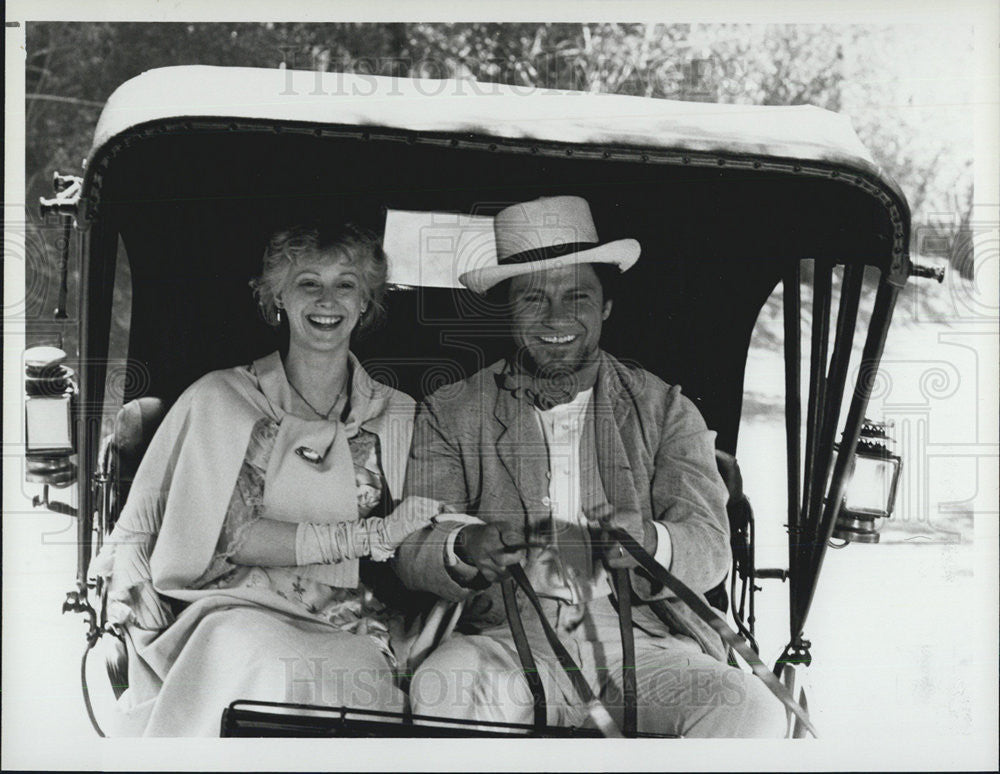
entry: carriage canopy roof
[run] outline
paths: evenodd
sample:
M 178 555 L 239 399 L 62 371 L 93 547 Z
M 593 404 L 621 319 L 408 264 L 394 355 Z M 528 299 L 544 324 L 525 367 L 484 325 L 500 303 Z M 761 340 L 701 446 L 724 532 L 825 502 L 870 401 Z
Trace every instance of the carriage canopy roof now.
M 766 106 L 688 102 L 607 94 L 552 90 L 461 80 L 433 80 L 277 69 L 182 66 L 151 70 L 122 84 L 110 97 L 98 122 L 91 157 L 119 134 L 145 123 L 182 117 L 209 117 L 379 128 L 447 135 L 473 135 L 501 139 L 773 157 L 828 164 L 877 176 L 880 172 L 845 116 L 812 106 Z

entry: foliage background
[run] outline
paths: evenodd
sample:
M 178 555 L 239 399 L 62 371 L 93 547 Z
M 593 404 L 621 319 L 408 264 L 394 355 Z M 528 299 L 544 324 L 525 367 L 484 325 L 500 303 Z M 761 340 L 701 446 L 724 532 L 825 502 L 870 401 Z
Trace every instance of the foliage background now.
M 29 327 L 29 343 L 51 343 L 53 326 L 45 321 L 56 304 L 57 232 L 41 228 L 35 201 L 51 194 L 51 172 L 80 173 L 102 105 L 118 85 L 148 69 L 182 63 L 311 69 L 406 76 L 457 77 L 504 83 L 687 100 L 770 105 L 812 104 L 847 114 L 878 164 L 899 182 L 912 208 L 916 254 L 933 244 L 938 258 L 950 261 L 964 278 L 971 279 L 972 261 L 966 253 L 951 247 L 969 218 L 972 201 L 972 121 L 966 110 L 971 92 L 972 36 L 971 27 L 702 24 L 520 24 L 86 23 L 30 23 L 27 28 L 26 115 L 26 190 L 28 309 L 39 324 Z M 764 309 L 756 343 L 775 346 L 779 309 L 774 302 Z M 71 265 L 71 290 L 77 268 Z M 67 347 L 75 332 L 67 331 Z

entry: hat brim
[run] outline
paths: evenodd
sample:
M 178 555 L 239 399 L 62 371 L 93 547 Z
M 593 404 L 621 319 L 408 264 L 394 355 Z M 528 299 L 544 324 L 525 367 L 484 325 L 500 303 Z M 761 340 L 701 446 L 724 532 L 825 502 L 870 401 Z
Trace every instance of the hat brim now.
M 465 272 L 459 276 L 459 282 L 472 291 L 480 294 L 484 293 L 497 284 L 509 278 L 543 270 L 587 263 L 599 263 L 617 265 L 621 272 L 625 272 L 636 263 L 641 251 L 640 243 L 634 239 L 621 239 L 586 250 L 540 261 L 489 266 Z

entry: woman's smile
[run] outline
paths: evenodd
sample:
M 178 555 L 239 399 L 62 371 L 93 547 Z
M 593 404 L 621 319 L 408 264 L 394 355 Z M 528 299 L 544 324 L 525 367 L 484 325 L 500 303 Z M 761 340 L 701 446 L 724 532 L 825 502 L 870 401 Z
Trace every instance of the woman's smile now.
M 344 318 L 342 315 L 331 315 L 309 314 L 305 317 L 312 327 L 320 331 L 333 331 L 340 325 Z

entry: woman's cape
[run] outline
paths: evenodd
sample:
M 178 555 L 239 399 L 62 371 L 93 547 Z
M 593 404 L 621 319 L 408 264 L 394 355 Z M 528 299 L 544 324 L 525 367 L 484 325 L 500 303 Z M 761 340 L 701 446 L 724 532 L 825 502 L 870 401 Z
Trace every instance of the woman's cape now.
M 292 618 L 295 626 L 311 628 L 322 623 L 303 617 L 302 609 L 267 590 L 250 588 L 194 590 L 190 585 L 204 573 L 214 554 L 227 510 L 255 423 L 264 415 L 280 422 L 280 412 L 264 394 L 254 369 L 236 368 L 207 374 L 181 395 L 161 424 L 143 458 L 121 517 L 92 568 L 92 574 L 114 578 L 113 588 L 128 595 L 120 599 L 129 609 L 129 690 L 118 704 L 125 734 L 143 733 L 150 709 L 170 669 L 197 624 L 211 611 L 232 607 L 251 606 Z M 408 396 L 372 380 L 352 355 L 351 414 L 359 426 L 379 436 L 383 468 L 390 495 L 397 498 L 402 489 L 413 426 L 414 402 Z M 191 603 L 176 621 L 163 596 Z M 276 353 L 256 362 L 261 371 L 274 373 Z

